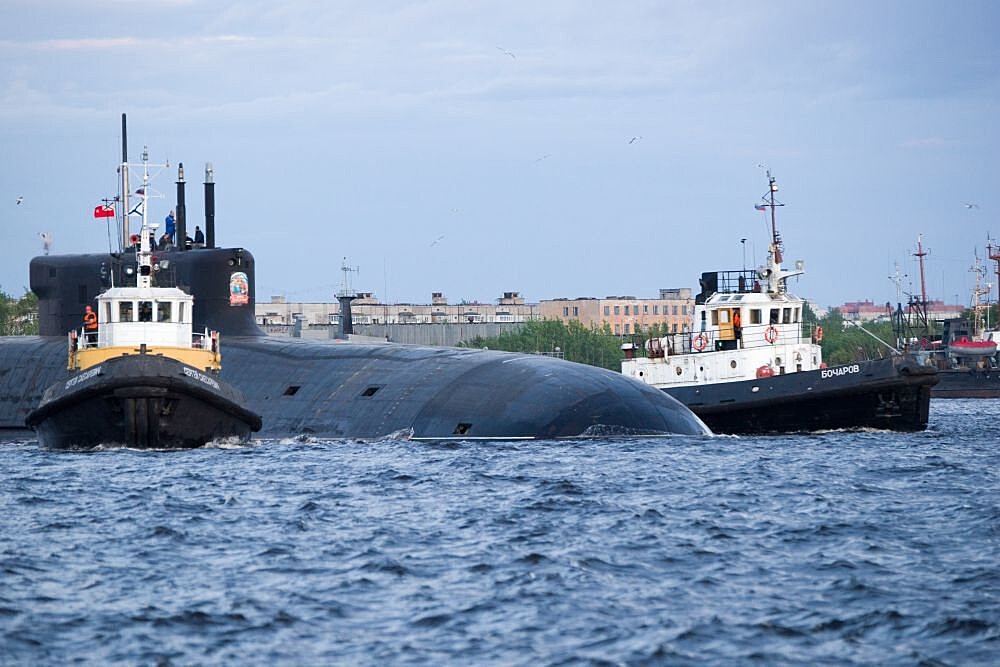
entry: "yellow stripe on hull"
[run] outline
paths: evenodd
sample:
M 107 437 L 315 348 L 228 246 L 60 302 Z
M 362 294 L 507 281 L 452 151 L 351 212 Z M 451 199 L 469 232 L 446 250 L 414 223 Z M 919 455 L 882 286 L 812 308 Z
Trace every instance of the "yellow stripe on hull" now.
M 221 370 L 221 354 L 207 349 L 188 348 L 163 346 L 145 348 L 144 354 L 169 357 L 195 368 L 216 371 Z M 142 354 L 141 348 L 120 346 L 118 347 L 98 347 L 70 350 L 68 366 L 69 370 L 83 370 L 117 357 Z

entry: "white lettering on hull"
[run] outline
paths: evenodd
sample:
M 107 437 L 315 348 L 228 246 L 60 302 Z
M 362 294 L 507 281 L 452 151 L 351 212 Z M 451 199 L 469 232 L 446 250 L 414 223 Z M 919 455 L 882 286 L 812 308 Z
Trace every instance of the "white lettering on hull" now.
M 217 390 L 221 389 L 219 383 L 212 378 L 193 369 L 185 367 L 183 369 L 184 374 L 192 378 L 211 386 Z
M 826 369 L 821 369 L 821 378 L 824 379 L 851 374 L 860 373 L 860 367 L 857 363 L 853 365 Z
M 65 389 L 68 389 L 80 383 L 88 380 L 96 376 L 101 374 L 102 369 L 101 365 L 91 369 L 90 369 L 79 374 L 68 380 L 65 385 Z

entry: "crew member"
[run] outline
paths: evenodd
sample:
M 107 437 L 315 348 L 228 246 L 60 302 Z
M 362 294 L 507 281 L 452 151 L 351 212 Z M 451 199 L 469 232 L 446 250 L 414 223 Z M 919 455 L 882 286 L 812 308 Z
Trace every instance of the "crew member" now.
M 733 310 L 733 320 L 734 336 L 737 341 L 742 341 L 742 335 L 741 312 L 740 307 Z
M 92 345 L 96 344 L 98 327 L 97 316 L 90 305 L 85 306 L 84 322 L 85 340 L 88 345 Z
M 205 238 L 203 233 L 199 226 L 196 225 L 195 229 L 194 244 L 194 248 L 203 248 L 205 244 Z

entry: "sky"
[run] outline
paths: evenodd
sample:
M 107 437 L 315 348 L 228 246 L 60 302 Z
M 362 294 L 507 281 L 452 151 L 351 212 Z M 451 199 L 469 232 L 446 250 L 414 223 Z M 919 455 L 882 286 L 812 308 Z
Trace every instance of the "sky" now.
M 987 239 L 1000 237 L 1000 3 L 990 0 L 943 3 L 918 0 L 711 1 L 453 0 L 344 2 L 328 0 L 2 0 L 0 15 L 0 290 L 19 296 L 28 285 L 28 261 L 42 252 L 40 233 L 51 234 L 53 254 L 108 251 L 108 225 L 93 218 L 93 207 L 116 193 L 122 112 L 127 114 L 129 158 L 137 162 L 145 144 L 155 168 L 150 216 L 159 223 L 173 205 L 177 162 L 185 164 L 189 229 L 202 220 L 204 163 L 215 167 L 217 243 L 251 250 L 257 261 L 256 300 L 331 301 L 349 265 L 351 287 L 390 302 L 429 303 L 431 292 L 443 292 L 450 302 L 493 302 L 506 291 L 518 291 L 527 300 L 625 295 L 655 298 L 660 288 L 695 287 L 701 271 L 738 270 L 764 261 L 769 234 L 764 214 L 755 211 L 772 172 L 779 186 L 778 222 L 787 260 L 804 259 L 806 272 L 789 288 L 825 307 L 851 301 L 895 302 L 921 290 L 914 250 L 923 235 L 928 298 L 968 304 L 976 279 L 972 266 L 985 257 Z

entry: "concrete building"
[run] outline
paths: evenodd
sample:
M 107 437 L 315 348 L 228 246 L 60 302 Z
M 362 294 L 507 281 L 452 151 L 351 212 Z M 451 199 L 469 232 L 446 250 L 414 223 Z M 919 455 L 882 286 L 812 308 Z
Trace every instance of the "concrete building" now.
M 507 292 L 493 303 L 465 302 L 450 304 L 441 292 L 432 293 L 430 304 L 416 304 L 404 303 L 390 304 L 380 303 L 372 292 L 358 292 L 359 297 L 350 304 L 354 325 L 441 324 L 519 323 L 539 318 L 539 305 L 526 302 L 518 292 Z M 327 328 L 339 324 L 340 308 L 337 301 L 316 303 L 290 302 L 282 296 L 272 296 L 269 303 L 256 302 L 255 315 L 257 323 L 269 333 L 284 333 L 298 321 L 302 328 Z
M 895 310 L 896 304 L 876 304 L 869 300 L 848 302 L 836 308 L 845 320 L 858 321 L 886 321 L 890 320 L 889 307 Z M 928 300 L 927 305 L 927 316 L 929 320 L 940 320 L 960 317 L 964 309 L 962 305 L 949 305 L 940 300 Z M 903 303 L 904 314 L 908 312 L 907 304 Z
M 606 322 L 615 335 L 635 334 L 648 329 L 655 324 L 665 324 L 670 332 L 685 332 L 691 329 L 694 312 L 694 299 L 690 288 L 660 289 L 659 297 L 648 299 L 631 296 L 610 296 L 602 298 L 588 297 L 584 298 L 543 300 L 539 305 L 540 314 L 543 319 L 557 319 L 563 321 L 577 320 L 585 327 L 601 328 Z

